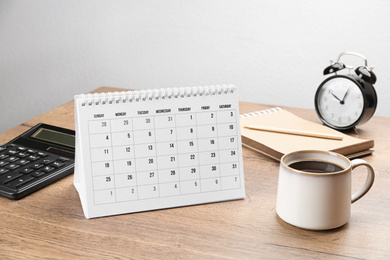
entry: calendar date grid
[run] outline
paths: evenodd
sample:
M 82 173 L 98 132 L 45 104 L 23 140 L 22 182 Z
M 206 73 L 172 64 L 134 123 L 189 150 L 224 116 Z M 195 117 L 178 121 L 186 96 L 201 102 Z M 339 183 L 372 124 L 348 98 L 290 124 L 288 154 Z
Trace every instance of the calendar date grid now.
M 111 118 L 100 120 L 92 120 L 88 121 L 89 129 L 93 184 L 93 191 L 95 199 L 95 204 L 99 204 L 156 198 L 240 188 L 238 143 L 236 110 L 201 112 L 158 115 L 150 115 L 125 118 Z

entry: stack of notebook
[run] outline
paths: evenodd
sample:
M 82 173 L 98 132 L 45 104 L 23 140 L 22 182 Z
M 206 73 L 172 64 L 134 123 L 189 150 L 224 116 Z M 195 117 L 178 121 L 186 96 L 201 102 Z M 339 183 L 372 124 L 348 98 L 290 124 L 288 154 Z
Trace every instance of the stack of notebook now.
M 272 109 L 257 111 L 241 115 L 240 118 L 242 141 L 243 145 L 277 160 L 279 160 L 285 154 L 293 151 L 302 150 L 326 150 L 336 152 L 344 155 L 350 158 L 354 158 L 373 153 L 374 141 L 356 138 L 342 133 L 322 125 L 301 118 L 287 111 L 280 108 L 272 108 Z M 336 139 L 331 139 L 283 133 L 258 130 L 247 128 L 257 126 L 278 129 L 286 129 L 299 132 L 319 133 L 325 135 L 341 137 Z

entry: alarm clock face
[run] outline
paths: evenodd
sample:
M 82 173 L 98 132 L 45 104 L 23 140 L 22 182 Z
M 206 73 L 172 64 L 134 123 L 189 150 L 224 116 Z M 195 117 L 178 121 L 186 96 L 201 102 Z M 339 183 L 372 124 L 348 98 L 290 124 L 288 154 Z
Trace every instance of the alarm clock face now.
M 362 91 L 357 84 L 350 78 L 339 76 L 334 76 L 323 82 L 317 91 L 316 96 L 316 109 L 323 122 L 332 127 L 340 129 L 346 129 L 356 125 L 363 114 L 364 110 L 364 100 Z

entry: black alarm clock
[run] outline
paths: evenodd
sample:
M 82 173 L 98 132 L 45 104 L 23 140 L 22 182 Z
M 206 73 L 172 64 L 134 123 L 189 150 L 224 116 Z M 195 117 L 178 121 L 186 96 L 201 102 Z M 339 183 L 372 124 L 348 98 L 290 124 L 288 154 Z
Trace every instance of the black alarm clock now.
M 373 67 L 367 67 L 367 59 L 361 54 L 350 52 L 343 52 L 338 57 L 336 62 L 331 61 L 331 65 L 325 68 L 323 74 L 326 75 L 333 74 L 322 82 L 318 88 L 315 95 L 315 108 L 318 116 L 324 124 L 332 128 L 343 131 L 351 129 L 368 121 L 373 115 L 377 106 L 377 95 L 373 85 L 376 81 L 376 77 L 373 71 Z M 340 58 L 344 55 L 353 55 L 364 59 L 365 65 L 357 67 L 356 69 L 352 66 L 347 66 L 340 62 Z M 344 74 L 337 73 L 348 68 L 350 73 Z

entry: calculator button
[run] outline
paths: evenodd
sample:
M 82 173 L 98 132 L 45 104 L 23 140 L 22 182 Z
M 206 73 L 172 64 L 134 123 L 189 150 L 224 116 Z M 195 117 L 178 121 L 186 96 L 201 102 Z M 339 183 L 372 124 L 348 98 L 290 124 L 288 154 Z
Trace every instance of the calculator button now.
M 16 155 L 20 158 L 22 158 L 27 157 L 29 154 L 25 152 L 21 152 Z
M 19 158 L 14 156 L 11 156 L 7 158 L 6 161 L 10 162 L 14 162 L 18 160 L 19 160 Z
M 21 160 L 20 161 L 19 159 L 18 164 L 22 165 L 26 165 L 26 164 L 30 163 L 30 161 L 23 159 Z
M 28 174 L 34 171 L 33 169 L 29 168 L 25 168 L 19 171 L 19 172 L 23 174 Z
M 0 146 L 0 152 L 6 150 L 8 148 L 5 146 Z
M 6 166 L 6 168 L 10 170 L 16 169 L 17 168 L 21 166 L 18 164 L 13 163 Z
M 56 168 L 50 166 L 46 166 L 41 169 L 41 170 L 47 173 L 52 171 Z
M 42 152 L 38 152 L 38 156 L 43 157 L 47 156 L 47 153 Z
M 0 156 L 0 160 L 5 159 L 6 158 L 10 156 L 6 154 L 1 154 Z
M 44 165 L 40 163 L 36 163 L 31 166 L 31 167 L 35 169 L 38 169 L 44 166 Z
M 52 166 L 57 167 L 58 168 L 63 166 L 64 164 L 64 163 L 57 160 L 58 161 L 53 162 Z
M 38 151 L 31 149 L 29 149 L 26 151 L 30 154 L 34 154 Z
M 5 161 L 0 161 L 0 167 L 1 167 L 5 166 L 9 164 L 9 162 Z
M 51 164 L 54 160 L 50 158 L 42 160 L 42 163 L 46 165 Z
M 28 160 L 33 161 L 40 159 L 40 157 L 39 156 L 31 155 L 27 157 Z
M 2 175 L 1 177 L 0 175 L 0 183 L 6 184 L 7 183 L 13 180 L 22 176 L 23 176 L 22 174 L 15 172 L 10 172 L 10 173 Z
M 33 180 L 35 178 L 33 177 L 28 175 L 24 175 L 24 176 L 19 177 L 14 180 L 11 182 L 9 182 L 7 186 L 11 187 L 12 188 L 17 188 L 24 184 L 25 184 Z
M 15 150 L 10 150 L 6 153 L 9 155 L 15 155 L 19 153 L 19 151 Z
M 43 171 L 34 171 L 34 172 L 30 174 L 30 176 L 35 177 L 39 177 L 47 173 Z
M 9 171 L 9 170 L 2 168 L 0 168 L 0 175 L 1 175 Z

